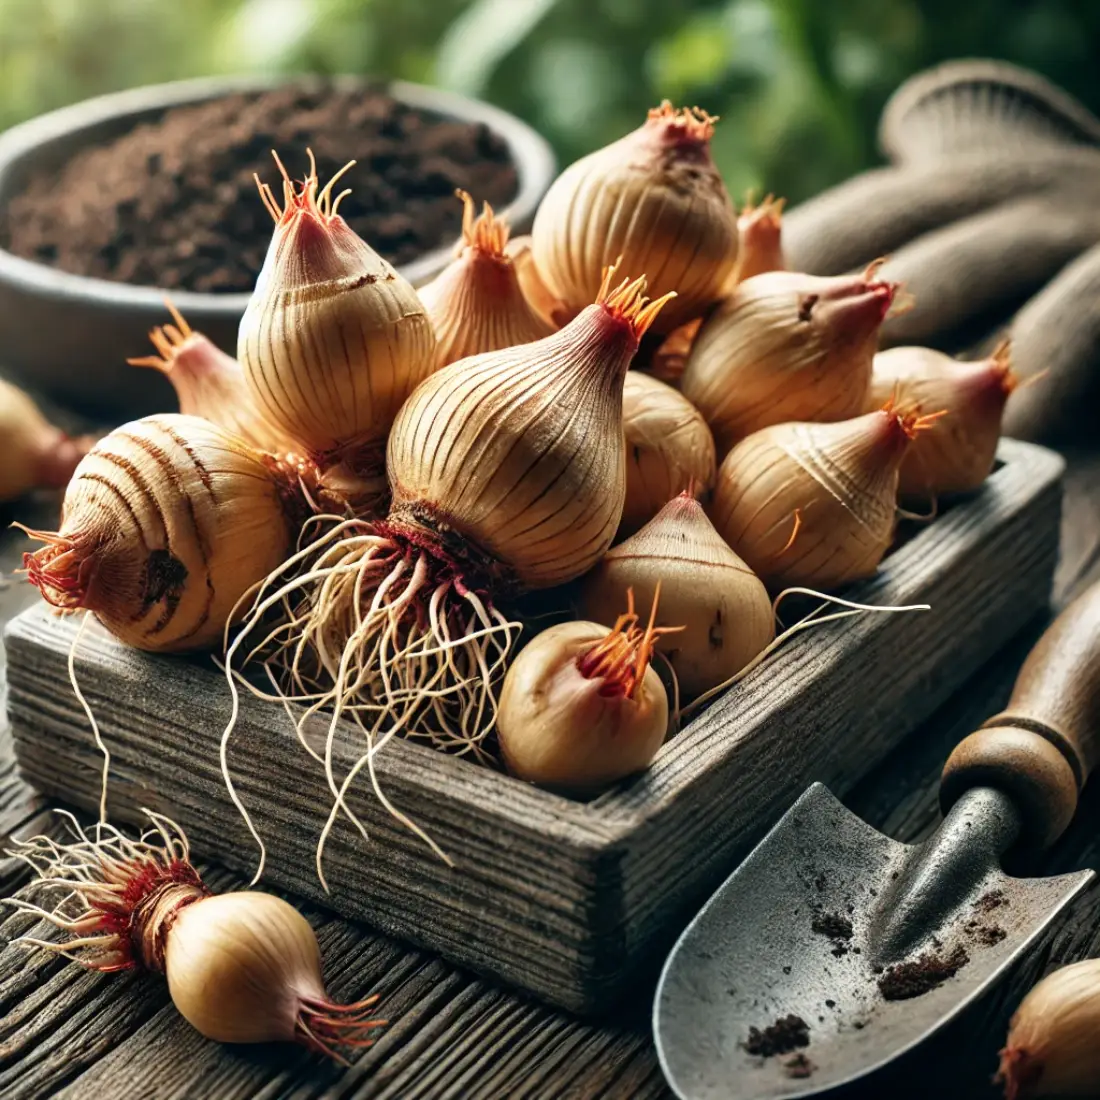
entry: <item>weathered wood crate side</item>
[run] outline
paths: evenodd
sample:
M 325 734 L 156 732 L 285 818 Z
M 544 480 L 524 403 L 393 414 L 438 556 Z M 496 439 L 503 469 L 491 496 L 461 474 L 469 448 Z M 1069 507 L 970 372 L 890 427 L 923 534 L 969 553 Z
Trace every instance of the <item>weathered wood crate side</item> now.
M 615 838 L 586 807 L 415 744 L 395 741 L 378 757 L 378 779 L 387 797 L 429 833 L 455 862 L 450 868 L 377 802 L 364 775 L 348 801 L 369 831 L 368 843 L 344 820 L 336 827 L 325 850 L 324 868 L 332 893 L 326 896 L 315 871 L 314 847 L 333 801 L 321 768 L 300 748 L 280 708 L 245 697 L 229 753 L 235 784 L 269 850 L 263 879 L 472 967 L 480 968 L 562 1004 L 571 1001 L 579 985 L 578 968 L 593 970 L 590 945 L 602 941 L 601 914 L 591 911 L 597 883 L 617 877 L 607 863 L 618 858 Z M 167 814 L 186 828 L 196 852 L 249 874 L 256 868 L 257 848 L 227 796 L 218 763 L 218 740 L 230 712 L 226 681 L 211 669 L 128 651 L 98 630 L 87 630 L 78 655 L 77 674 L 111 752 L 109 812 L 113 820 L 140 823 L 144 806 Z M 9 710 L 19 764 L 30 782 L 45 793 L 91 811 L 98 805 L 100 759 L 67 677 L 66 660 L 76 627 L 36 607 L 8 626 Z M 336 773 L 343 777 L 362 751 L 346 729 L 335 754 Z
M 814 778 L 843 789 L 861 776 L 1046 601 L 1056 550 L 1061 459 L 1037 448 L 1005 442 L 1001 467 L 981 494 L 938 519 L 893 555 L 882 575 L 852 594 L 876 603 L 932 601 L 933 613 L 855 618 L 802 636 L 667 745 L 648 774 L 589 804 L 575 802 L 408 742 L 392 742 L 376 761 L 379 780 L 388 797 L 431 835 L 456 862 L 449 868 L 377 803 L 363 774 L 349 801 L 369 829 L 369 844 L 342 820 L 326 848 L 325 868 L 333 893 L 326 897 L 314 871 L 314 844 L 333 800 L 321 770 L 297 743 L 280 709 L 246 697 L 230 753 L 236 783 L 269 847 L 265 879 L 574 1010 L 591 1011 L 608 1003 L 693 905 L 730 869 L 739 852 Z M 166 812 L 188 829 L 197 852 L 243 871 L 255 867 L 256 848 L 224 792 L 216 747 L 230 709 L 225 681 L 210 667 L 129 652 L 97 630 L 88 630 L 78 653 L 77 672 L 112 752 L 110 813 L 117 820 L 139 821 L 143 805 Z M 9 626 L 10 710 L 21 768 L 42 791 L 88 809 L 98 804 L 100 760 L 65 671 L 76 623 L 56 620 L 39 607 Z M 336 770 L 341 777 L 354 765 L 362 745 L 346 730 L 337 747 Z

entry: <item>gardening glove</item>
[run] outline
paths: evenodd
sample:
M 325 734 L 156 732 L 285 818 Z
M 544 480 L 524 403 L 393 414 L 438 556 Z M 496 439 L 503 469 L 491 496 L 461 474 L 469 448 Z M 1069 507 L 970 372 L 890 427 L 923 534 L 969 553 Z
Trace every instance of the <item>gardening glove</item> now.
M 1037 75 L 998 61 L 964 61 L 945 64 L 909 79 L 891 98 L 880 121 L 879 142 L 892 165 L 863 173 L 792 210 L 784 220 L 784 244 L 789 268 L 820 274 L 841 274 L 888 255 L 879 277 L 904 283 L 913 307 L 887 320 L 883 334 L 886 344 L 923 344 L 954 352 L 986 352 L 1005 335 L 1011 335 L 1013 367 L 1022 380 L 1043 375 L 1012 398 L 1005 417 L 1005 434 L 1063 445 L 1095 434 L 1100 426 L 1100 121 L 1078 102 Z

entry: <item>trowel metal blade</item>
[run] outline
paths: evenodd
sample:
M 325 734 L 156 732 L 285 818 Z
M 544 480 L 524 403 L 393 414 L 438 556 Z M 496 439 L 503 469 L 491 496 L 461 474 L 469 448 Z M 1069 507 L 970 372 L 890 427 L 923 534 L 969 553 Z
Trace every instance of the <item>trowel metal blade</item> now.
M 962 944 L 970 960 L 940 986 L 910 1000 L 885 1000 L 871 965 L 870 920 L 877 898 L 919 849 L 887 838 L 847 810 L 823 785 L 811 787 L 717 892 L 682 935 L 662 972 L 654 1008 L 654 1033 L 662 1069 L 679 1100 L 758 1100 L 807 1096 L 851 1082 L 899 1056 L 952 1019 L 1024 951 L 1052 919 L 1091 880 L 1091 871 L 1051 878 L 1013 879 L 994 869 L 960 900 L 954 915 L 930 933 L 928 948 L 947 954 Z M 803 1050 L 765 1058 L 749 1054 L 743 1045 L 753 1026 L 762 1029 L 790 1013 L 802 1018 L 809 1026 L 809 1045 Z M 835 913 L 852 922 L 851 938 L 837 940 L 813 930 L 814 918 Z M 983 924 L 981 903 L 995 891 L 1003 892 L 995 911 Z

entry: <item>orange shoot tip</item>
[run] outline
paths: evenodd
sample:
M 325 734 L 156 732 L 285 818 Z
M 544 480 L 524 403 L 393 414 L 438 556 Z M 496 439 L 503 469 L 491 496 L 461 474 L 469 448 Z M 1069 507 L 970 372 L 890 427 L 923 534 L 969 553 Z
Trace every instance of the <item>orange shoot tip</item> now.
M 629 323 L 636 339 L 640 339 L 649 328 L 660 311 L 666 303 L 677 296 L 675 291 L 670 291 L 658 298 L 651 300 L 645 297 L 648 282 L 643 274 L 632 281 L 627 277 L 611 290 L 612 277 L 618 264 L 606 268 L 596 304 L 601 305 L 612 315 Z
M 675 108 L 669 99 L 663 99 L 659 106 L 648 111 L 647 122 L 667 125 L 670 132 L 687 139 L 700 142 L 707 142 L 713 136 L 715 125 L 719 120 L 719 116 L 714 116 L 697 106 Z
M 504 261 L 510 233 L 510 228 L 506 220 L 495 214 L 492 207 L 487 201 L 483 203 L 482 212 L 477 215 L 475 202 L 468 192 L 457 188 L 456 195 L 463 204 L 462 236 L 456 253 L 460 255 L 465 248 L 470 248 L 487 257 Z
M 921 432 L 932 428 L 944 417 L 950 412 L 946 408 L 922 415 L 919 405 L 903 406 L 896 404 L 893 398 L 880 410 L 892 417 L 893 422 L 911 441 Z

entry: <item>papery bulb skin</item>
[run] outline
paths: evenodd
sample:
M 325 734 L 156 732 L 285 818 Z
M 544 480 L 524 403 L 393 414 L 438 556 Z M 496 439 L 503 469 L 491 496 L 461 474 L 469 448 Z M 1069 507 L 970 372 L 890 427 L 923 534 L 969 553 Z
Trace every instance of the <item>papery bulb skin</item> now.
M 788 423 L 755 432 L 731 450 L 720 467 L 710 514 L 715 527 L 724 540 L 772 590 L 795 584 L 830 589 L 873 575 L 892 541 L 895 527 L 898 472 L 915 433 L 931 424 L 917 417 L 883 409 L 839 423 Z
M 301 445 L 276 426 L 264 420 L 255 406 L 239 363 L 213 344 L 205 335 L 192 329 L 178 310 L 168 302 L 174 323 L 156 327 L 149 334 L 157 355 L 128 359 L 129 364 L 158 370 L 168 378 L 176 392 L 181 414 L 202 417 L 224 428 L 258 450 L 276 454 L 292 454 L 302 450 Z
M 284 900 L 269 894 L 250 891 L 213 896 L 182 910 L 171 925 L 167 936 L 164 966 L 173 1003 L 188 1022 L 208 1038 L 226 1043 L 296 1042 L 299 1009 L 303 1000 L 324 999 L 321 958 L 315 935 L 305 918 Z
M 926 498 L 940 494 L 972 492 L 980 487 L 993 469 L 1006 403 L 1018 383 L 1010 364 L 1010 350 L 1006 342 L 989 358 L 975 362 L 962 362 L 932 349 L 920 347 L 898 347 L 876 354 L 867 404 L 871 409 L 893 399 L 904 405 L 916 407 L 925 413 L 943 411 L 947 414 L 932 430 L 917 437 L 899 472 L 899 492 L 903 498 Z
M 673 387 L 678 387 L 694 342 L 703 321 L 700 317 L 672 331 L 653 352 L 646 368 L 647 373 Z
M 652 296 L 675 291 L 678 296 L 654 323 L 654 333 L 665 334 L 701 314 L 720 297 L 737 261 L 738 236 L 735 211 L 709 151 L 715 120 L 698 109 L 675 110 L 666 100 L 637 130 L 574 163 L 557 178 L 540 205 L 531 233 L 536 267 L 549 288 L 574 315 L 595 298 L 603 269 L 621 258 L 622 269 L 647 273 Z
M 516 268 L 507 253 L 508 227 L 495 216 L 487 202 L 481 215 L 475 217 L 473 201 L 469 195 L 459 191 L 464 204 L 463 237 L 454 261 L 430 283 L 417 291 L 437 334 L 437 364 L 442 367 L 462 358 L 536 341 L 554 331 L 554 326 L 541 318 L 525 297 Z
M 435 368 L 435 336 L 423 306 L 410 284 L 351 229 L 337 213 L 340 196 L 332 198 L 333 179 L 321 192 L 313 169 L 297 189 L 284 174 L 284 201 L 281 208 L 267 188 L 261 192 L 277 224 L 265 261 L 239 330 L 238 355 L 247 385 L 263 417 L 287 433 L 324 466 L 338 463 L 347 449 L 364 453 L 370 444 L 378 444 L 378 459 L 391 424 L 405 398 Z
M 734 677 L 775 638 L 775 619 L 770 598 L 763 583 L 718 534 L 699 502 L 685 492 L 674 499 L 633 536 L 611 548 L 583 584 L 580 612 L 588 619 L 611 625 L 631 591 L 641 607 L 651 603 L 660 589 L 660 606 L 656 626 L 680 626 L 684 629 L 657 638 L 656 649 L 665 655 L 676 675 L 682 704 Z
M 760 205 L 748 204 L 738 217 L 739 249 L 739 259 L 735 281 L 741 282 L 763 273 L 787 270 L 782 247 L 782 213 L 785 201 L 768 196 Z
M 1005 1100 L 1031 1100 L 1042 1097 L 1094 1096 L 1100 1093 L 1100 1049 L 1096 1042 L 1097 1027 L 1100 1023 L 1100 960 L 1093 958 L 1074 963 L 1051 972 L 1029 991 L 1011 1020 L 1005 1047 L 1000 1051 L 1000 1068 L 994 1083 L 1004 1084 Z
M 495 564 L 499 575 L 529 590 L 563 583 L 590 569 L 610 544 L 621 517 L 625 493 L 622 402 L 624 378 L 641 336 L 664 304 L 662 299 L 646 303 L 644 278 L 613 289 L 606 278 L 598 300 L 562 330 L 537 342 L 461 360 L 436 373 L 418 388 L 401 411 L 390 436 L 387 463 L 393 502 L 388 523 L 392 529 L 428 527 L 438 533 L 452 532 Z
M 568 320 L 568 312 L 554 293 L 549 289 L 539 271 L 534 259 L 531 235 L 510 238 L 505 247 L 505 253 L 512 261 L 524 296 L 531 308 L 553 329 L 560 327 L 561 323 Z
M 668 723 L 668 698 L 660 679 L 652 667 L 643 662 L 644 670 L 628 691 L 620 690 L 617 680 L 592 673 L 590 654 L 608 639 L 608 628 L 591 622 L 575 621 L 552 626 L 535 637 L 518 655 L 505 677 L 498 716 L 498 735 L 507 769 L 516 777 L 544 786 L 580 794 L 592 793 L 645 768 L 663 743 Z
M 291 473 L 251 449 L 241 440 L 207 420 L 177 414 L 164 414 L 125 424 L 100 440 L 80 462 L 66 491 L 58 532 L 29 532 L 46 544 L 23 561 L 30 581 L 58 608 L 90 610 L 120 640 L 145 651 L 171 652 L 201 649 L 220 642 L 231 613 L 241 596 L 285 559 L 303 515 L 293 490 Z
M 0 503 L 13 501 L 35 489 L 58 489 L 65 487 L 82 457 L 95 442 L 91 437 L 73 438 L 49 422 L 28 394 L 0 378 L 0 446 L 2 450 L 0 461 Z
M 787 272 L 768 272 L 744 281 L 704 322 L 694 342 L 679 387 L 702 413 L 712 428 L 720 456 L 725 454 L 737 441 L 765 427 L 786 422 L 843 420 L 859 414 L 865 407 L 879 331 L 896 293 L 896 285 L 874 280 L 872 271 L 866 276 L 819 277 Z
M 702 416 L 682 394 L 647 374 L 632 370 L 625 375 L 623 413 L 626 448 L 626 493 L 623 514 L 618 533 L 619 538 L 632 534 L 654 517 L 676 495 L 690 487 L 698 495 L 709 493 L 715 478 L 715 448 L 710 430 Z

